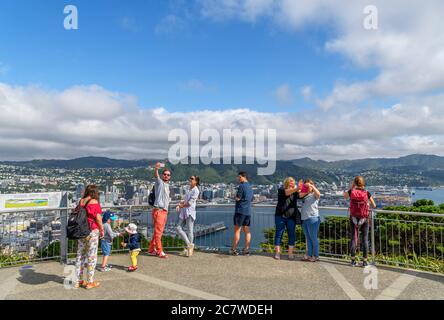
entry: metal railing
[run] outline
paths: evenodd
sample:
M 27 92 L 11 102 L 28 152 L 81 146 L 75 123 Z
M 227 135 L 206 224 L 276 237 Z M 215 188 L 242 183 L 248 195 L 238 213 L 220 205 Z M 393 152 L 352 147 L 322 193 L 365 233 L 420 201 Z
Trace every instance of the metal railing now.
M 369 237 L 371 260 L 378 263 L 417 268 L 437 272 L 444 273 L 444 244 L 443 240 L 444 222 L 444 215 L 438 214 L 379 210 L 374 210 L 371 214 Z M 53 259 L 64 261 L 75 257 L 77 249 L 76 241 L 66 239 L 66 223 L 72 208 L 54 208 L 52 209 L 32 209 L 4 211 L 0 213 L 0 267 Z M 230 249 L 233 239 L 233 205 L 198 205 L 195 226 L 195 243 L 198 249 L 209 251 L 224 251 Z M 319 234 L 321 255 L 337 258 L 348 258 L 350 253 L 350 228 L 347 208 L 331 207 L 320 207 L 321 223 Z M 251 223 L 252 239 L 251 247 L 252 251 L 271 252 L 274 248 L 274 205 L 259 205 L 254 205 Z M 151 206 L 146 205 L 129 205 L 125 206 L 102 207 L 117 213 L 123 224 L 136 223 L 146 238 L 142 243 L 142 248 L 146 250 L 152 234 Z M 175 229 L 177 218 L 174 208 L 171 207 L 163 239 L 165 250 L 172 250 L 183 247 L 183 243 L 176 235 Z M 305 239 L 301 226 L 296 226 L 297 237 L 296 250 L 301 253 L 305 252 Z M 126 252 L 120 245 L 121 239 L 114 239 L 112 252 Z M 240 247 L 244 245 L 242 236 Z M 286 241 L 284 236 L 284 247 Z

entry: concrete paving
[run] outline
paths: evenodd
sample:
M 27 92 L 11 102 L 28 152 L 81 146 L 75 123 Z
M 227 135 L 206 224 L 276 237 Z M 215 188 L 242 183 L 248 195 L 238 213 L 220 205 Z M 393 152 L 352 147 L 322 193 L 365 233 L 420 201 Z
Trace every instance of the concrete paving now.
M 65 266 L 57 262 L 47 262 L 37 263 L 29 267 L 0 268 L 0 299 L 18 299 L 22 300 L 35 299 L 53 300 L 58 299 L 81 300 L 102 299 L 185 300 L 204 299 L 212 300 L 217 299 L 244 300 L 248 299 L 281 300 L 289 300 L 304 299 L 308 300 L 379 299 L 444 299 L 444 276 L 436 274 L 379 266 L 375 269 L 352 268 L 345 262 L 325 258 L 318 262 L 288 261 L 285 256 L 279 261 L 273 259 L 271 255 L 231 256 L 219 253 L 196 252 L 192 258 L 182 257 L 172 252 L 166 260 L 144 255 L 139 256 L 139 271 L 132 273 L 126 272 L 124 267 L 129 264 L 129 256 L 124 254 L 111 256 L 110 263 L 114 266 L 112 271 L 105 273 L 96 271 L 96 279 L 102 286 L 91 290 L 79 289 L 67 289 L 64 285 L 64 279 L 69 276 L 70 266 Z

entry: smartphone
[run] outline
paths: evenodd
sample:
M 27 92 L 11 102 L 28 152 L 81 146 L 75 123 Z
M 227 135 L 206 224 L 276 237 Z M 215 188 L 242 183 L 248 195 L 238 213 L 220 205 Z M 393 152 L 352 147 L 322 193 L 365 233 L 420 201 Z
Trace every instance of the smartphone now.
M 160 163 L 160 168 L 164 168 L 165 166 L 165 164 L 164 163 Z

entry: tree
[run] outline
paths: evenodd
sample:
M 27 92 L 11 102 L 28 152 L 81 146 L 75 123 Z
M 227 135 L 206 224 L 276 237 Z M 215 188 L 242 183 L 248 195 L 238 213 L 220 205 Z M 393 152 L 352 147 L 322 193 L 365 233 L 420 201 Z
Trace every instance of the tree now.
M 429 206 L 434 206 L 434 202 L 431 200 L 424 199 L 420 199 L 420 200 L 415 201 L 413 204 L 414 207 Z

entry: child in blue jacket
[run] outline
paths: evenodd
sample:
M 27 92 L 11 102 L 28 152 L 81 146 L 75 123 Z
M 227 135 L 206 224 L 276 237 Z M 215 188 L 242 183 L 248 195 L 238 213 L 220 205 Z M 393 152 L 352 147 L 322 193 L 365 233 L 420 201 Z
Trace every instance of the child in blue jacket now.
M 127 271 L 130 272 L 136 271 L 138 267 L 137 261 L 137 257 L 139 254 L 141 250 L 141 236 L 138 234 L 136 225 L 131 223 L 125 229 L 129 236 L 126 242 L 122 242 L 121 245 L 126 248 L 127 246 L 130 251 L 130 253 L 131 261 L 132 265 L 128 267 Z

